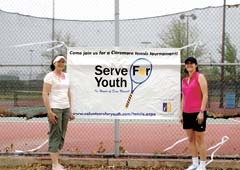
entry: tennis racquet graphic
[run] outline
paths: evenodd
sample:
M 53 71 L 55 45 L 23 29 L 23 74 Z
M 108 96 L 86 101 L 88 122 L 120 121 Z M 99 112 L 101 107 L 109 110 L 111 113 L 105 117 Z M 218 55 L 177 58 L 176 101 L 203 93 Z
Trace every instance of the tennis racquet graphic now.
M 125 103 L 125 108 L 128 108 L 129 105 L 132 97 L 135 90 L 149 78 L 152 72 L 152 64 L 148 59 L 144 58 L 138 58 L 138 59 L 134 61 L 130 67 L 130 71 L 131 87 L 131 91 L 127 100 L 126 105 Z

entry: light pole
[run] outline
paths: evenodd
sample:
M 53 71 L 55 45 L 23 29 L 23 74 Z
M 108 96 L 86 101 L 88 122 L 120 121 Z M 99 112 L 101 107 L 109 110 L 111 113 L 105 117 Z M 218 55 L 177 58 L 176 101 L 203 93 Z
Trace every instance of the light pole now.
M 119 36 L 120 38 L 119 23 L 119 15 L 120 17 L 119 8 L 119 0 L 115 0 L 114 3 L 114 8 L 115 6 L 114 10 L 115 22 L 114 22 L 115 24 L 114 29 L 115 33 L 115 37 L 114 41 L 115 47 L 119 47 L 120 41 Z M 119 119 L 115 119 L 114 122 L 114 144 L 115 142 L 114 151 L 115 149 L 114 153 L 115 157 L 119 157 L 120 153 L 119 146 L 120 148 L 120 121 Z
M 221 62 L 224 63 L 225 55 L 225 33 L 226 21 L 225 23 L 226 19 L 226 0 L 223 0 L 223 17 L 222 32 L 222 45 L 221 58 Z M 222 108 L 223 108 L 223 105 L 224 101 L 223 103 L 224 93 L 224 66 L 221 66 L 221 84 L 220 99 L 220 103 L 219 107 Z
M 187 36 L 186 41 L 187 39 L 187 44 L 186 45 L 190 44 L 189 43 L 189 18 L 193 19 L 191 20 L 196 20 L 197 19 L 196 15 L 192 14 L 182 14 L 181 16 L 180 14 L 180 19 L 183 20 L 186 18 L 186 28 Z M 187 57 L 189 52 L 188 48 L 187 47 Z
M 30 54 L 30 71 L 29 80 L 32 80 L 32 66 L 33 62 L 32 64 L 33 58 L 33 54 L 34 50 L 30 49 L 32 50 L 29 50 Z
M 55 40 L 55 0 L 52 0 L 52 41 L 56 41 Z M 54 50 L 53 48 L 52 51 L 52 60 L 54 56 L 55 55 Z M 54 47 L 54 43 L 52 42 L 52 47 Z

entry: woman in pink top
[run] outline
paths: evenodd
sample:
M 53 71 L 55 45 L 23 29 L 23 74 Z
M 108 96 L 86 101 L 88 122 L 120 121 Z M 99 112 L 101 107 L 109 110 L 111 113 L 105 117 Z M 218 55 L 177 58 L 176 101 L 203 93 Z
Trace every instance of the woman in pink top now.
M 192 164 L 186 170 L 205 170 L 206 162 L 206 151 L 205 136 L 206 122 L 207 114 L 206 109 L 208 98 L 208 88 L 207 81 L 204 75 L 198 72 L 198 67 L 197 60 L 193 57 L 188 57 L 185 61 L 185 67 L 186 77 L 183 78 L 182 83 L 182 114 L 180 114 L 180 121 L 183 125 L 183 129 L 185 130 L 189 140 L 189 146 L 192 157 Z M 200 156 L 200 165 L 199 163 L 198 156 Z

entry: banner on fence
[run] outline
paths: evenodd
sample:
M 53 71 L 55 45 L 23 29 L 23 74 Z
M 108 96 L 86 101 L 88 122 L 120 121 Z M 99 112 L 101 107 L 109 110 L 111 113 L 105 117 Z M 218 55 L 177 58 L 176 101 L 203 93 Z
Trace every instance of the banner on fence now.
M 69 47 L 67 54 L 67 71 L 70 77 L 72 97 L 72 110 L 76 117 L 86 118 L 123 119 L 175 119 L 179 113 L 180 109 L 180 69 L 181 65 L 180 58 L 180 53 L 179 49 L 167 49 L 155 48 L 139 49 L 119 48 L 115 47 L 111 48 L 87 48 Z

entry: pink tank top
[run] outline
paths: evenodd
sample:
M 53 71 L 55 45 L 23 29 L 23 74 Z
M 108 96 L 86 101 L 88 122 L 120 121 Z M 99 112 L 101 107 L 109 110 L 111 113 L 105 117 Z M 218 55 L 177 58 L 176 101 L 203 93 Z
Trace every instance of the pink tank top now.
M 184 101 L 183 112 L 188 113 L 198 112 L 201 110 L 202 94 L 200 86 L 198 81 L 199 75 L 201 73 L 195 72 L 192 76 L 188 84 L 188 77 L 187 77 L 182 80 L 182 92 L 184 96 Z

